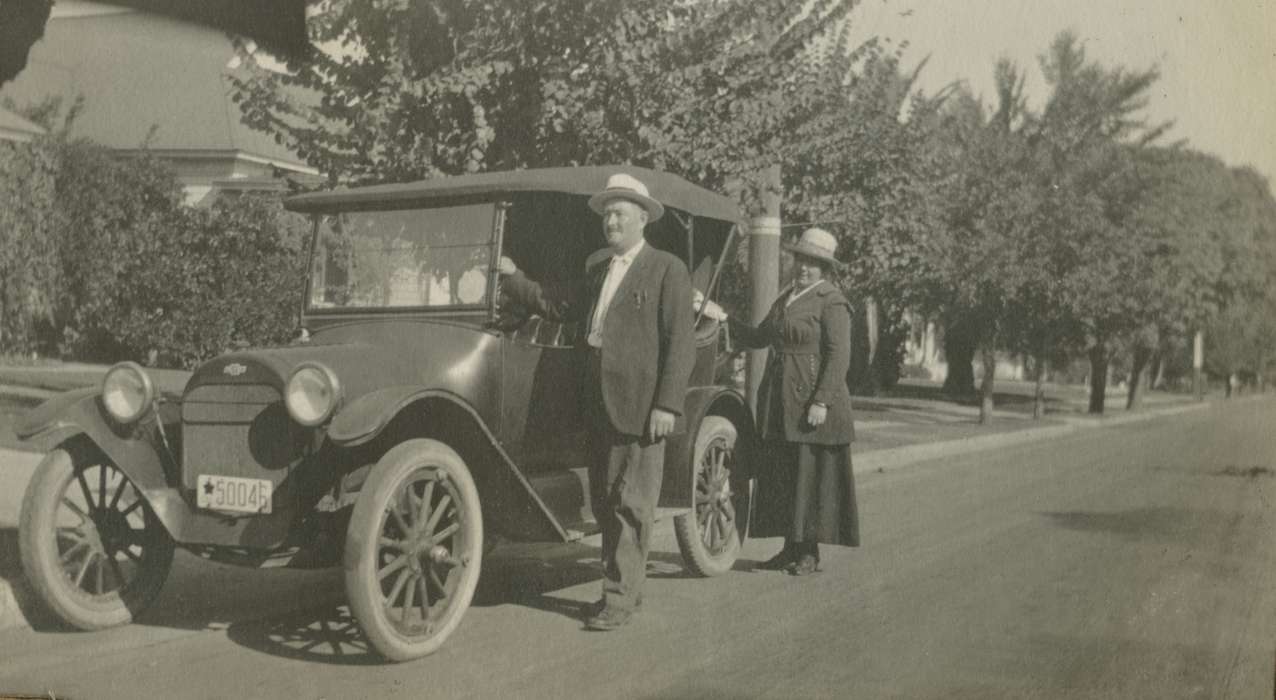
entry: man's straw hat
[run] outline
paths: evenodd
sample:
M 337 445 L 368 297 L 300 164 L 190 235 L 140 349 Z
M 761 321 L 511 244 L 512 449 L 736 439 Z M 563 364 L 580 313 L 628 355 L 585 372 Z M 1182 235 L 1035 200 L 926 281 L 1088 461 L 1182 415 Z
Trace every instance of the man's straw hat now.
M 648 223 L 654 222 L 663 216 L 664 208 L 661 204 L 650 196 L 646 185 L 633 176 L 623 173 L 617 173 L 609 176 L 605 188 L 592 196 L 589 200 L 589 205 L 592 210 L 601 215 L 606 204 L 613 199 L 619 198 L 634 202 L 645 209 L 648 214 Z

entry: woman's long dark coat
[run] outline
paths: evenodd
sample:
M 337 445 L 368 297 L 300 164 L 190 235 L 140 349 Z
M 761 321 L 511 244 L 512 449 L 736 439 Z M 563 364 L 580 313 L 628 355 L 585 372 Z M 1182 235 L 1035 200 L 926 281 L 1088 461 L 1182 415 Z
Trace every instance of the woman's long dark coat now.
M 846 380 L 850 362 L 850 305 L 840 291 L 826 280 L 821 282 L 787 306 L 788 292 L 782 292 L 761 324 L 755 328 L 737 323 L 731 324 L 731 331 L 743 346 L 771 349 L 757 399 L 758 426 L 764 439 L 831 445 L 851 443 L 854 439 L 851 399 Z M 828 409 L 825 423 L 816 429 L 806 421 L 808 407 L 814 402 L 824 403 Z
M 744 346 L 771 349 L 758 397 L 757 412 L 759 429 L 765 442 L 765 464 L 760 466 L 755 517 L 750 529 L 756 537 L 784 536 L 790 542 L 813 542 L 857 546 L 860 542 L 856 499 L 849 443 L 854 440 L 850 393 L 845 382 L 850 360 L 850 310 L 848 301 L 832 284 L 822 281 L 788 305 L 789 291 L 782 292 L 765 319 L 756 329 L 736 322 L 731 328 Z M 807 423 L 809 406 L 817 402 L 827 405 L 826 421 L 818 428 Z

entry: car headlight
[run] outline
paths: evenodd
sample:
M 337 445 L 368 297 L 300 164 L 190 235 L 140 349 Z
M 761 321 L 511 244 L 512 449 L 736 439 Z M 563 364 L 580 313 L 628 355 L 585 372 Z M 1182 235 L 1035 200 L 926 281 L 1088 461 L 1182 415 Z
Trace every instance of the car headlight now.
M 287 383 L 285 395 L 285 403 L 292 418 L 301 425 L 311 427 L 319 425 L 331 417 L 341 397 L 339 382 L 334 372 L 324 365 L 317 362 L 306 362 L 299 365 L 293 372 Z
M 101 389 L 102 401 L 108 413 L 118 422 L 124 424 L 132 423 L 141 418 L 153 403 L 155 396 L 154 384 L 141 366 L 133 362 L 122 362 L 113 366 L 104 376 Z

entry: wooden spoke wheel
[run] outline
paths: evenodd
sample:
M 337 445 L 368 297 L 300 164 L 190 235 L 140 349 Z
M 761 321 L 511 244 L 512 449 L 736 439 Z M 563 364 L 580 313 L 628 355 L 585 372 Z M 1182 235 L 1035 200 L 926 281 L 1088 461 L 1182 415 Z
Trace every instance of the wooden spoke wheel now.
M 701 421 L 697 434 L 694 453 L 695 475 L 695 506 L 693 511 L 675 518 L 675 532 L 684 562 L 693 573 L 703 576 L 715 576 L 730 571 L 739 555 L 741 543 L 736 507 L 743 502 L 742 494 L 736 492 L 739 476 L 735 471 L 735 450 L 737 431 L 729 420 L 720 416 L 707 416 Z
M 23 569 L 36 594 L 61 620 L 74 627 L 90 631 L 127 623 L 156 599 L 172 565 L 174 542 L 135 486 L 119 468 L 93 446 L 81 443 L 50 451 L 38 468 L 24 495 L 19 537 Z
M 422 657 L 436 651 L 459 624 L 472 599 L 477 584 L 483 552 L 482 519 L 477 489 L 465 464 L 452 448 L 434 440 L 420 439 L 403 442 L 384 455 L 373 468 L 355 504 L 348 530 L 344 558 L 345 580 L 350 607 L 372 646 L 388 660 L 401 661 Z

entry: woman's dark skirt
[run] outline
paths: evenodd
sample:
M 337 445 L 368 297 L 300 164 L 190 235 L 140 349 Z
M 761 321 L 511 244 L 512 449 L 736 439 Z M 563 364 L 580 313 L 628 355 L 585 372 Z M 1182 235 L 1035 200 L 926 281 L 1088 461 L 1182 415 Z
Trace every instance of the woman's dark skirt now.
M 813 542 L 858 547 L 860 543 L 856 497 L 849 444 L 825 445 L 766 440 L 764 460 L 759 471 L 753 520 L 749 529 L 752 537 L 784 537 L 792 541 Z

